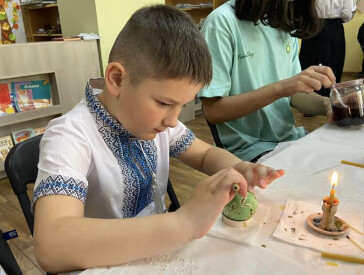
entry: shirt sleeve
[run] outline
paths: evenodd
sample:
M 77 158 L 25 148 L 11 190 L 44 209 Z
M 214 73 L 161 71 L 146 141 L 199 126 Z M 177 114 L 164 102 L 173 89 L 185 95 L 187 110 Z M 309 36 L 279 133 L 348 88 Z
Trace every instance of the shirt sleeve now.
M 355 0 L 344 0 L 343 5 L 343 7 L 341 17 L 344 23 L 348 22 L 352 19 L 353 15 L 353 11 L 354 12 L 356 8 L 356 4 Z
M 292 71 L 292 76 L 293 76 L 301 72 L 301 67 L 299 59 L 299 48 L 298 39 L 294 37 L 291 38 L 294 40 L 293 46 L 293 50 Z M 317 65 L 319 65 L 318 63 Z
M 219 16 L 212 16 L 212 18 L 208 18 L 202 28 L 201 32 L 205 39 L 209 48 L 210 53 L 211 53 L 213 69 L 213 77 L 210 85 L 199 92 L 198 97 L 221 97 L 228 96 L 231 89 L 231 78 L 230 74 L 232 66 L 233 54 L 233 45 L 232 38 L 228 31 L 224 29 L 227 28 L 226 23 Z
M 195 139 L 195 136 L 193 132 L 189 129 L 182 123 L 178 120 L 178 125 L 174 128 L 168 128 L 167 130 L 169 138 L 169 156 L 175 158 L 179 156 L 189 148 L 192 144 Z
M 42 138 L 40 145 L 40 158 L 38 166 L 38 175 L 35 183 L 32 206 L 33 210 L 37 199 L 49 195 L 61 195 L 72 196 L 80 200 L 85 203 L 88 185 L 87 176 L 92 160 L 92 156 L 87 139 L 82 133 L 67 123 L 66 124 L 56 125 L 48 127 Z
M 342 19 L 343 22 L 348 22 L 352 19 L 353 12 L 356 8 L 356 0 L 318 0 L 317 3 L 316 8 L 320 18 L 330 19 L 334 18 L 338 18 Z

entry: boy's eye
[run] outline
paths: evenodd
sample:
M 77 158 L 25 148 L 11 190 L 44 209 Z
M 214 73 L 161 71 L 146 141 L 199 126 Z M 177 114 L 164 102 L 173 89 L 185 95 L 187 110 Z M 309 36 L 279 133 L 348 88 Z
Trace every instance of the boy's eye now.
M 172 104 L 168 104 L 157 100 L 157 103 L 162 106 L 169 106 Z

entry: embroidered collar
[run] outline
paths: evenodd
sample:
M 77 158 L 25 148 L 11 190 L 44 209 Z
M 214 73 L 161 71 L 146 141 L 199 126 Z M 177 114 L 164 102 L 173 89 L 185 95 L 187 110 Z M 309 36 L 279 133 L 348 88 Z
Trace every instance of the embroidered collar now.
M 101 122 L 104 128 L 106 128 L 110 133 L 124 136 L 128 138 L 136 138 L 131 134 L 113 117 L 111 115 L 102 104 L 99 100 L 97 95 L 94 92 L 89 81 L 86 86 L 85 93 L 85 97 L 87 104 L 88 108 L 89 108 L 91 113 L 94 114 L 96 121 Z
M 124 196 L 122 209 L 120 210 L 124 218 L 134 217 L 148 205 L 153 201 L 152 180 L 152 173 L 156 174 L 157 166 L 157 150 L 154 140 L 141 140 L 136 138 L 125 129 L 106 109 L 99 100 L 89 82 L 86 85 L 85 95 L 87 106 L 95 120 L 100 134 L 107 145 L 117 160 L 120 167 L 123 178 L 121 179 L 124 186 Z

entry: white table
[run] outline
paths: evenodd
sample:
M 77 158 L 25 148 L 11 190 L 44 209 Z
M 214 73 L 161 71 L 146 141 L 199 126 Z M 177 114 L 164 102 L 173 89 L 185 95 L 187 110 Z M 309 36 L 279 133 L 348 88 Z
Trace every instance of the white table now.
M 100 274 L 290 274 L 364 274 L 364 265 L 350 263 L 322 258 L 319 252 L 312 249 L 294 245 L 275 239 L 272 235 L 282 214 L 282 209 L 288 199 L 305 201 L 321 207 L 323 197 L 329 195 L 330 187 L 330 171 L 337 170 L 340 176 L 340 181 L 336 189 L 336 194 L 340 201 L 338 216 L 342 213 L 349 213 L 356 214 L 362 219 L 358 223 L 362 232 L 364 221 L 364 169 L 340 164 L 342 159 L 360 163 L 364 163 L 364 127 L 358 127 L 340 128 L 332 124 L 325 125 L 267 159 L 262 163 L 277 168 L 284 168 L 286 172 L 285 176 L 276 181 L 265 190 L 257 190 L 256 193 L 259 203 L 270 210 L 265 222 L 260 225 L 258 232 L 254 237 L 254 241 L 245 243 L 238 243 L 208 235 L 201 239 L 188 244 L 172 252 L 130 263 L 117 267 L 91 269 L 78 273 L 83 275 Z M 337 266 L 329 265 L 328 262 L 336 262 Z M 364 258 L 364 253 L 360 252 L 356 254 Z

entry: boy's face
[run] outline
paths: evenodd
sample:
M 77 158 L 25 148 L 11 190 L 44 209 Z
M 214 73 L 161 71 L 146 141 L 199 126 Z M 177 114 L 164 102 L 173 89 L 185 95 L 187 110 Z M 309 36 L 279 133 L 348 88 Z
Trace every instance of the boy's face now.
M 154 139 L 158 133 L 162 132 L 168 127 L 176 127 L 177 123 L 177 119 L 184 105 L 193 100 L 198 92 L 203 86 L 191 83 L 189 79 L 174 80 L 164 80 L 146 79 L 134 87 L 126 78 L 120 89 L 120 96 L 118 99 L 118 106 L 121 106 L 115 110 L 114 114 L 118 120 L 128 132 L 140 139 L 147 140 Z

